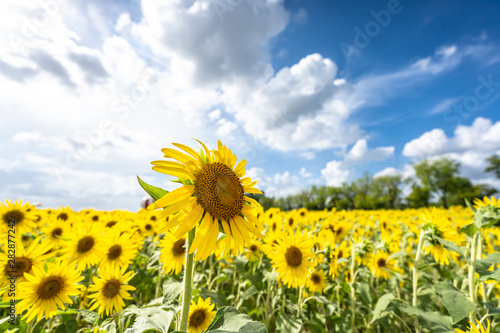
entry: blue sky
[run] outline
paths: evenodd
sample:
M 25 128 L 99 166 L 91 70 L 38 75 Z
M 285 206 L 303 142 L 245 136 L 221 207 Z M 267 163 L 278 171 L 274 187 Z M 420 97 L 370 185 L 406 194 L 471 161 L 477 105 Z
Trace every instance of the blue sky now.
M 123 209 L 137 210 L 143 194 L 136 182 L 135 175 L 166 189 L 176 188 L 165 175 L 152 172 L 149 162 L 163 157 L 160 149 L 175 141 L 194 146 L 193 136 L 213 147 L 218 139 L 248 161 L 247 172 L 269 196 L 289 195 L 315 184 L 336 186 L 360 177 L 365 171 L 375 176 L 391 174 L 415 177 L 411 165 L 424 158 L 451 157 L 462 163 L 461 174 L 477 182 L 500 187 L 493 174 L 484 174 L 485 158 L 500 153 L 500 3 L 491 0 L 474 3 L 447 1 L 196 0 L 72 1 L 54 0 L 43 2 L 26 1 L 4 2 L 0 5 L 0 166 L 0 197 L 41 202 L 45 207 L 70 206 L 74 208 Z

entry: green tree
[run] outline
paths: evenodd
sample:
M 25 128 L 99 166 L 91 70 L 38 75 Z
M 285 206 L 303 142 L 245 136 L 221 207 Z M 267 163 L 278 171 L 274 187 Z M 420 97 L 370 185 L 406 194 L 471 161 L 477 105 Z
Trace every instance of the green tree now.
M 386 176 L 378 177 L 374 179 L 372 187 L 373 191 L 372 196 L 374 201 L 378 203 L 375 208 L 385 208 L 394 209 L 400 206 L 401 196 L 401 186 L 403 182 L 401 175 L 395 175 L 393 176 Z
M 412 191 L 408 196 L 406 199 L 407 201 L 408 206 L 412 208 L 417 208 L 429 206 L 431 197 L 431 192 L 427 189 L 423 187 L 417 185 L 413 185 L 412 187 Z
M 430 161 L 425 159 L 421 162 L 414 165 L 416 175 L 425 189 L 439 197 L 442 205 L 447 209 L 449 206 L 449 197 L 458 187 L 457 177 L 460 165 L 458 162 L 448 158 L 442 158 Z
M 485 172 L 494 172 L 497 178 L 500 178 L 500 156 L 494 155 L 487 159 L 489 165 L 485 170 Z

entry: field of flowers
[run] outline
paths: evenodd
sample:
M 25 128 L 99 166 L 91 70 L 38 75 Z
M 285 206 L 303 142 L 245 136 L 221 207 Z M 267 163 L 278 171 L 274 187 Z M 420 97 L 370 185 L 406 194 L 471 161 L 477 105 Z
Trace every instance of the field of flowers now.
M 154 169 L 177 177 L 180 188 L 169 193 L 139 180 L 140 184 L 157 201 L 139 212 L 59 209 L 38 209 L 28 203 L 7 200 L 0 206 L 1 226 L 1 332 L 128 332 L 360 332 L 500 332 L 497 317 L 500 313 L 500 202 L 493 198 L 478 199 L 467 207 L 365 211 L 311 211 L 301 209 L 285 212 L 275 208 L 264 211 L 257 202 L 245 193 L 259 193 L 244 172 L 244 160 L 236 165 L 236 156 L 220 144 L 217 150 L 203 149 L 198 153 L 185 146 L 180 147 L 192 157 L 172 149 L 164 149 L 165 157 L 174 157 L 178 162 L 154 161 Z

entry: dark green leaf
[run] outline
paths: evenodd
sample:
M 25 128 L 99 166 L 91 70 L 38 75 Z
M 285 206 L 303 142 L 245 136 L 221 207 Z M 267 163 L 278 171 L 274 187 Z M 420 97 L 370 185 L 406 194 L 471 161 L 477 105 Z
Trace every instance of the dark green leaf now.
M 463 257 L 461 258 L 466 258 L 466 257 L 463 251 L 460 246 L 459 246 L 455 243 L 441 238 L 436 236 L 435 238 L 438 240 L 445 249 L 453 251 L 458 253 Z
M 163 307 L 149 307 L 151 308 L 135 309 L 129 309 L 124 312 L 124 315 L 134 314 L 137 315 L 136 319 L 132 327 L 129 328 L 124 332 L 129 333 L 141 333 L 148 330 L 157 330 L 164 333 L 167 333 L 171 322 L 174 316 L 174 311 L 166 311 L 161 308 Z
M 355 289 L 357 293 L 359 293 L 363 301 L 370 307 L 371 307 L 371 304 L 372 300 L 370 292 L 370 288 L 368 284 L 364 282 L 357 282 L 359 283 L 355 283 Z
M 207 329 L 207 333 L 225 333 L 238 332 L 245 333 L 243 332 L 254 333 L 267 333 L 267 332 L 263 324 L 252 320 L 248 315 L 244 314 L 240 314 L 235 308 L 231 307 L 223 307 L 218 310 L 214 319 Z
M 425 312 L 421 309 L 410 306 L 400 305 L 398 308 L 409 315 L 415 315 L 419 318 L 419 323 L 425 328 L 427 328 L 430 332 L 435 333 L 450 333 L 454 332 L 452 325 L 452 318 L 441 314 L 437 312 Z
M 302 326 L 302 322 L 299 318 L 293 317 L 291 317 L 283 313 L 279 314 L 276 320 L 277 332 L 286 333 L 299 333 Z
M 387 293 L 380 297 L 377 303 L 373 312 L 372 323 L 379 319 L 382 312 L 383 311 L 384 311 L 394 298 L 394 295 L 391 293 Z
M 467 316 L 475 309 L 475 305 L 459 290 L 454 287 L 454 286 L 447 282 L 439 282 L 434 287 L 436 291 L 439 295 L 444 305 L 453 319 L 453 325 L 459 321 Z
M 146 183 L 138 176 L 137 177 L 138 181 L 140 185 L 154 200 L 158 200 L 168 193 L 169 192 L 165 190 L 158 187 L 153 186 Z
M 82 317 L 86 322 L 91 324 L 95 324 L 99 318 L 99 314 L 97 312 L 85 310 L 86 309 L 81 309 L 80 312 L 82 316 Z
M 472 238 L 477 231 L 478 230 L 474 223 L 471 223 L 461 228 L 459 231 L 466 234 L 467 235 Z
M 499 269 L 494 272 L 490 274 L 486 275 L 484 275 L 478 280 L 482 282 L 488 280 L 493 280 L 500 281 L 500 269 Z

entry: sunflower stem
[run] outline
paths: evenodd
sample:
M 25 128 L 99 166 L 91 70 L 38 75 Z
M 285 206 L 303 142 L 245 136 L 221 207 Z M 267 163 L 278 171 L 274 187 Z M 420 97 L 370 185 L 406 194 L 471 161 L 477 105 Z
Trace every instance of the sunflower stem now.
M 164 275 L 164 271 L 163 267 L 160 267 L 159 269 L 159 273 L 156 285 L 155 294 L 155 299 L 157 299 L 159 297 L 160 291 L 162 284 L 163 277 Z
M 475 273 L 476 251 L 476 246 L 478 239 L 479 232 L 476 232 L 472 238 L 470 259 L 469 270 L 469 285 L 470 299 L 476 306 L 477 302 L 477 298 L 475 284 Z M 475 308 L 470 314 L 470 321 L 475 323 L 476 319 L 476 313 Z
M 182 302 L 181 318 L 180 329 L 182 331 L 187 331 L 188 326 L 189 310 L 191 300 L 193 285 L 194 259 L 194 253 L 189 254 L 190 248 L 194 239 L 195 233 L 195 228 L 194 228 L 188 232 L 186 243 L 186 260 L 185 265 L 183 289 Z
M 299 295 L 298 296 L 298 306 L 297 317 L 300 318 L 300 316 L 302 305 L 302 298 L 303 290 L 303 286 L 300 286 L 298 290 Z
M 424 236 L 424 230 L 422 230 L 419 236 L 418 244 L 417 249 L 415 260 L 413 267 L 413 292 L 412 305 L 417 308 L 417 296 L 418 282 L 419 264 L 422 248 Z M 418 318 L 415 318 L 415 331 L 418 333 L 420 330 L 418 322 Z
M 484 237 L 481 230 L 478 230 L 478 234 L 477 253 L 477 259 L 480 260 L 482 259 L 482 248 Z M 486 283 L 482 282 L 480 283 L 482 298 L 483 303 L 486 303 L 487 301 L 487 297 L 486 293 L 485 284 Z
M 352 332 L 356 332 L 356 324 L 355 326 L 356 318 L 356 302 L 355 304 L 356 299 L 354 286 L 355 274 L 355 265 L 356 261 L 355 260 L 356 256 L 355 249 L 355 245 L 353 241 L 352 243 L 352 249 L 350 271 L 351 278 L 350 285 L 350 291 L 352 310 Z

